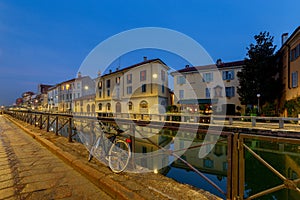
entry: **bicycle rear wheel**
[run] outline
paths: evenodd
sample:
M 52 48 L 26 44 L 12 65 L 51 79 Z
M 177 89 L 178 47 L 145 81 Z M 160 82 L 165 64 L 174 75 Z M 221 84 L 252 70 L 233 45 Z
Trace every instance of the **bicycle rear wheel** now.
M 109 151 L 108 157 L 109 165 L 110 168 L 113 172 L 118 173 L 119 173 L 125 170 L 129 162 L 131 155 L 131 151 L 130 147 L 128 143 L 122 140 L 118 139 L 116 139 L 113 143 Z

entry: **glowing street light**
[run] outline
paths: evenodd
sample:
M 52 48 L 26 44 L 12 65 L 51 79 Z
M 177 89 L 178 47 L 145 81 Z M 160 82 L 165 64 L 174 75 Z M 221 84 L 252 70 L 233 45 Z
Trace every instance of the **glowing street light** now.
M 257 105 L 258 109 L 258 113 L 260 113 L 260 96 L 262 95 L 258 94 L 257 95 L 258 100 Z

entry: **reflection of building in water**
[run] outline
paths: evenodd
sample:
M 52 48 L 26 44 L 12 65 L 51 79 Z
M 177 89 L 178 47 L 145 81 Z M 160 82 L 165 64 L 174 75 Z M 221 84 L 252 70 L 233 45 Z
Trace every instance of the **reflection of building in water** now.
M 154 129 L 145 127 L 136 127 L 135 148 L 135 160 L 136 164 L 149 169 L 149 170 L 153 170 L 156 171 L 168 166 L 169 164 L 169 155 L 165 152 L 161 150 L 158 146 L 165 147 L 163 148 L 169 149 L 170 147 L 169 143 L 172 141 L 172 138 L 167 136 L 160 135 L 158 129 Z
M 186 151 L 181 157 L 189 163 L 194 167 L 203 172 L 223 176 L 227 176 L 228 163 L 227 162 L 227 143 L 219 142 L 213 146 L 213 144 L 203 144 L 204 134 L 202 137 L 200 134 L 200 138 L 195 139 L 192 143 L 187 139 L 183 137 L 179 139 L 174 141 L 174 149 L 179 149 L 177 150 L 184 149 L 190 147 L 198 146 L 203 145 L 198 148 L 193 148 Z M 178 159 L 171 166 L 188 170 L 191 169 Z M 199 157 L 200 148 L 204 148 L 204 149 L 207 154 L 203 158 Z M 215 136 L 212 136 L 211 140 L 207 141 L 208 143 L 213 141 Z
M 245 144 L 253 150 L 257 154 L 266 162 L 270 165 L 283 176 L 290 180 L 294 180 L 299 178 L 300 172 L 300 144 L 291 144 L 284 142 L 282 143 L 271 140 L 268 141 L 264 140 L 246 139 Z M 279 178 L 277 174 L 264 165 L 262 161 L 260 161 L 246 150 L 245 151 L 245 189 L 250 196 L 262 191 L 269 189 L 276 186 L 289 183 L 285 181 Z M 290 188 L 291 189 L 281 189 L 273 193 L 265 195 L 263 199 L 282 199 L 297 200 L 300 198 L 300 194 L 296 191 Z M 290 185 L 294 184 L 291 181 L 289 184 Z M 299 182 L 297 186 L 300 186 Z
M 169 102 L 168 75 L 169 67 L 164 62 L 159 59 L 148 60 L 145 58 L 144 62 L 139 63 L 123 69 L 118 69 L 115 71 L 110 70 L 108 73 L 98 77 L 96 81 L 96 112 L 101 113 L 130 113 L 153 114 L 162 113 L 165 109 Z

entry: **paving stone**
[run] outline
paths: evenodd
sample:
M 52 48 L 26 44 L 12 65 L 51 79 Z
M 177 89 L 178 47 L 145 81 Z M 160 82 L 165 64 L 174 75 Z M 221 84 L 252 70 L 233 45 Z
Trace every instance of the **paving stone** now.
M 1 181 L 0 184 L 0 188 L 2 189 L 12 187 L 14 186 L 14 182 L 13 179 L 9 179 L 11 180 Z
M 4 199 L 10 197 L 14 197 L 15 193 L 15 191 L 13 187 L 9 187 L 9 188 L 0 189 L 0 199 Z
M 0 165 L 0 179 L 4 180 L 0 182 L 0 199 L 6 198 L 19 199 L 72 199 L 89 199 L 89 197 L 93 197 L 93 199 L 113 199 L 103 191 L 102 191 L 87 179 L 65 163 L 47 149 L 26 133 L 16 127 L 12 123 L 5 121 L 0 116 L 0 128 L 5 127 L 8 131 L 1 133 L 0 146 L 4 152 L 1 152 Z M 3 143 L 5 139 L 5 145 L 7 145 L 4 150 Z
M 27 193 L 37 191 L 45 190 L 51 188 L 53 188 L 56 184 L 56 180 L 46 180 L 48 181 L 33 182 L 29 184 L 26 184 L 24 188 L 21 192 L 22 193 Z
M 8 174 L 4 174 L 0 175 L 0 182 L 10 180 L 13 178 L 11 174 L 10 173 Z

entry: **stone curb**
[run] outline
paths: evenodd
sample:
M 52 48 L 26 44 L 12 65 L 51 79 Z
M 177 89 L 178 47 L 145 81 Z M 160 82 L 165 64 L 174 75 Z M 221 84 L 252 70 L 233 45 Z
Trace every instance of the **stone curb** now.
M 28 129 L 28 128 L 24 127 L 16 121 L 10 117 L 6 115 L 4 115 L 6 119 L 10 120 L 12 122 L 24 131 L 30 135 L 40 143 L 47 148 L 56 155 L 65 161 L 66 163 L 85 176 L 96 185 L 111 196 L 112 198 L 126 200 L 144 200 L 144 198 L 134 192 L 129 190 L 117 182 L 105 176 L 105 174 L 87 165 L 69 153 L 64 151 L 55 145 L 53 143 Z

